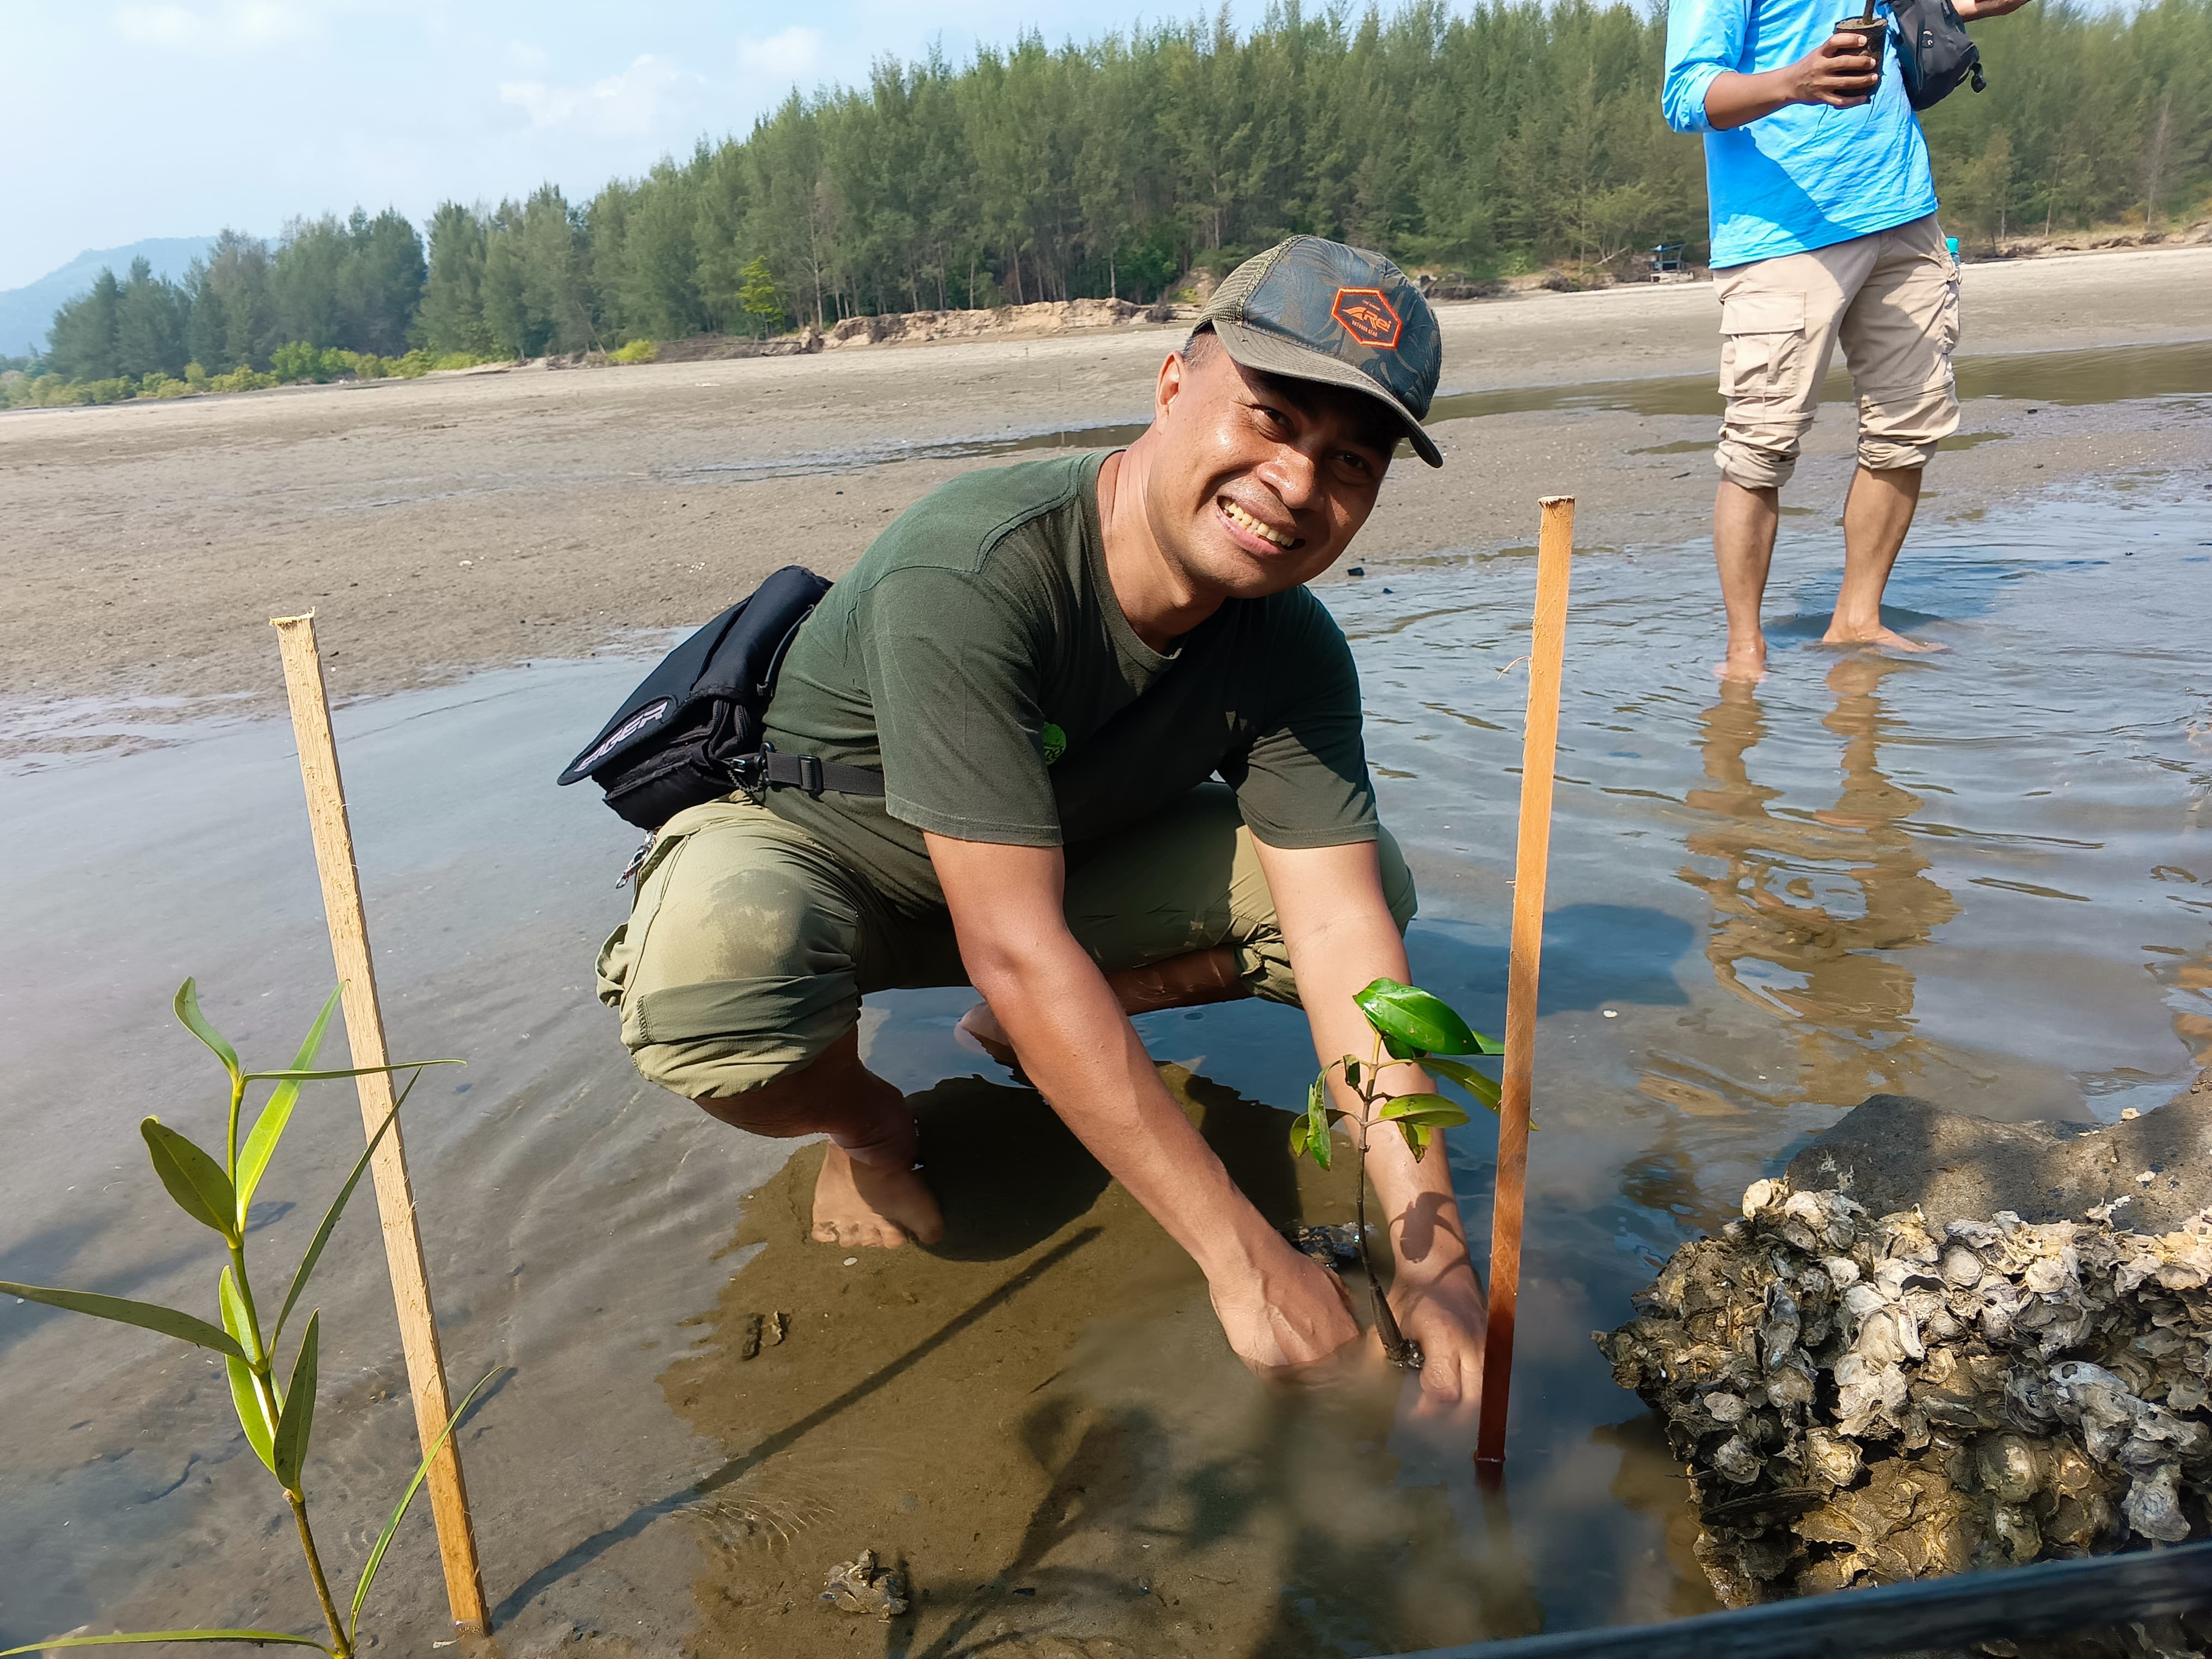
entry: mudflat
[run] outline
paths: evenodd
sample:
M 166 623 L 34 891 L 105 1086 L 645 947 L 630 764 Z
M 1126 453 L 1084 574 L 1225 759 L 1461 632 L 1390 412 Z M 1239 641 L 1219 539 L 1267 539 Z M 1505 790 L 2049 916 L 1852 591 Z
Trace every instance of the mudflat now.
M 76 697 L 236 698 L 245 708 L 274 702 L 278 680 L 267 617 L 316 610 L 334 693 L 350 696 L 438 681 L 480 665 L 641 648 L 661 630 L 702 621 L 787 562 L 842 573 L 894 514 L 957 471 L 1007 460 L 1012 443 L 1092 445 L 1097 428 L 1143 422 L 1171 328 L 1140 326 L 1038 340 L 846 348 L 817 356 L 554 372 L 532 369 L 88 409 L 21 411 L 0 417 L 0 524 L 6 534 L 8 604 L 0 607 L 0 696 L 17 707 Z M 1445 393 L 1505 392 L 1435 429 L 1449 463 L 1439 472 L 1402 459 L 1354 553 L 1366 566 L 1527 541 L 1539 494 L 1576 494 L 1585 547 L 1681 543 L 1704 533 L 1714 420 L 1687 380 L 1664 396 L 1663 378 L 1715 375 L 1717 307 L 1700 283 L 1444 305 Z M 1967 266 L 1963 359 L 2212 339 L 2212 248 L 2189 246 Z M 1977 512 L 2004 496 L 2074 477 L 2212 463 L 2212 424 L 2166 404 L 1979 396 L 1929 479 L 1930 518 Z M 1786 501 L 1796 511 L 1832 515 L 1850 470 L 1850 410 L 1826 410 Z M 1647 380 L 1656 393 L 1544 408 L 1543 386 Z

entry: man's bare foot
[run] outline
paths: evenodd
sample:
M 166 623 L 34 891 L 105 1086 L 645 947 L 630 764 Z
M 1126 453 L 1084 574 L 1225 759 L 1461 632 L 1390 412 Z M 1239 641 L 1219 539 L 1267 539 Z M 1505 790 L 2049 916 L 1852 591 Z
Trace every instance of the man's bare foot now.
M 1020 1068 L 1017 1054 L 1005 1031 L 986 1002 L 979 1002 L 960 1018 L 956 1032 L 1002 1066 L 1019 1075 Z
M 1762 639 L 1753 645 L 1740 647 L 1731 644 L 1724 659 L 1711 668 L 1715 677 L 1724 681 L 1757 683 L 1765 677 L 1766 647 Z
M 919 1173 L 910 1169 L 859 1164 L 833 1141 L 826 1146 L 815 1193 L 811 1237 L 815 1241 L 848 1247 L 896 1248 L 911 1240 L 931 1244 L 941 1237 L 945 1228 L 939 1206 Z
M 1829 646 L 1867 645 L 1885 650 L 1911 654 L 1928 654 L 1947 652 L 1949 647 L 1935 641 L 1917 641 L 1907 638 L 1886 627 L 1877 624 L 1869 629 L 1850 628 L 1832 621 L 1821 642 Z

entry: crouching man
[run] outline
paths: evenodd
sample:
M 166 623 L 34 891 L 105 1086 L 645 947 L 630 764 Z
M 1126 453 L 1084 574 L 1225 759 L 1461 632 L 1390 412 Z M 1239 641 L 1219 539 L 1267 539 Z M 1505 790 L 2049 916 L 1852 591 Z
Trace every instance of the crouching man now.
M 1376 817 L 1354 664 L 1344 637 L 1304 584 L 1338 560 L 1367 519 L 1401 438 L 1432 466 L 1442 459 L 1419 424 L 1438 381 L 1440 337 L 1427 304 L 1395 267 L 1373 254 L 1302 236 L 1240 266 L 1158 374 L 1151 428 L 1127 448 L 975 471 L 939 488 L 889 526 L 800 629 L 783 665 L 765 724 L 773 749 L 881 772 L 882 795 L 775 787 L 682 811 L 662 830 L 640 875 L 632 915 L 601 952 L 599 986 L 641 1073 L 732 1126 L 764 1136 L 829 1135 L 814 1200 L 813 1237 L 844 1248 L 936 1240 L 943 1222 L 916 1159 L 916 1126 L 900 1091 L 861 1065 L 855 1029 L 863 994 L 890 988 L 972 984 L 983 998 L 969 1029 L 1019 1065 L 1075 1133 L 1202 1268 L 1230 1346 L 1255 1373 L 1295 1375 L 1358 1340 L 1343 1285 L 1271 1230 L 1161 1085 L 1128 1015 L 1252 995 L 1304 1007 L 1318 1056 L 1364 1053 L 1371 1041 L 1352 994 L 1378 975 L 1410 979 L 1401 935 L 1416 907 L 1406 865 Z M 1394 1311 L 1425 1353 L 1423 1387 L 1439 1405 L 1475 1393 L 1484 1310 L 1443 1157 L 1417 1162 L 1389 1135 L 1368 1159 L 1398 1260 Z

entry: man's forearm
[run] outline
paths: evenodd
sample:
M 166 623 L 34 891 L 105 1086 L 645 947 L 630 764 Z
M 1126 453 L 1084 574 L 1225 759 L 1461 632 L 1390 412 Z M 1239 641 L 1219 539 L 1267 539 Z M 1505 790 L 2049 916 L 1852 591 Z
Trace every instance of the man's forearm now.
M 987 963 L 969 963 L 971 976 L 1014 1045 L 1027 1073 L 1071 1129 L 1211 1279 L 1247 1265 L 1273 1234 L 1161 1083 L 1151 1060 L 1098 969 L 1070 936 L 1037 938 Z
M 1715 131 L 1730 131 L 1747 125 L 1797 100 L 1795 66 L 1753 75 L 1724 70 L 1710 83 L 1705 94 L 1705 109 L 1709 125 Z

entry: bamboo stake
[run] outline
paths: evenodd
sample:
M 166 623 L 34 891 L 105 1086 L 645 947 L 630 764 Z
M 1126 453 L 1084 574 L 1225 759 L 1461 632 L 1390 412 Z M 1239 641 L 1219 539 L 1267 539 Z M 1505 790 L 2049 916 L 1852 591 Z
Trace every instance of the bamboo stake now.
M 301 617 L 275 618 L 332 950 L 338 976 L 353 1066 L 380 1066 L 388 1059 L 351 835 L 312 612 Z M 428 1446 L 443 1432 L 452 1413 L 399 1124 L 394 1121 L 376 1150 L 372 1168 L 421 1445 Z M 452 1618 L 457 1628 L 477 1635 L 488 1632 L 489 1616 L 458 1448 L 449 1436 L 430 1468 L 428 1484 Z M 356 1079 L 365 1131 L 373 1135 L 394 1110 L 392 1075 L 377 1072 Z
M 1511 933 L 1498 1159 L 1491 1250 L 1491 1276 L 1476 1461 L 1493 1478 L 1503 1463 L 1519 1280 L 1533 1059 L 1575 503 L 1571 496 L 1542 498 L 1533 636 L 1531 647 Z

